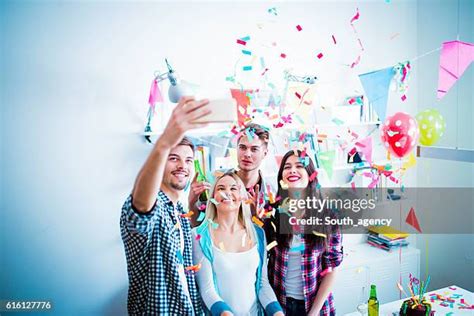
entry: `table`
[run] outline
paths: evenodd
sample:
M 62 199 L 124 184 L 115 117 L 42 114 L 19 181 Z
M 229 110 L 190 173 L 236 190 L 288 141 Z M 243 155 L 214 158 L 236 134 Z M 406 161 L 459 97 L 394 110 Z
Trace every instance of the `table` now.
M 461 298 L 465 299 L 465 303 L 474 304 L 474 293 L 461 288 L 455 285 L 447 287 L 441 289 L 429 292 L 425 296 L 430 303 L 429 296 L 434 293 L 441 295 L 445 297 L 451 297 L 454 293 L 454 297 L 458 296 L 460 297 L 455 299 L 454 307 L 444 307 L 439 304 L 443 302 L 435 300 L 432 304 L 432 308 L 435 312 L 435 315 L 474 315 L 474 310 L 470 309 L 459 309 L 458 304 Z M 405 297 L 404 299 L 380 305 L 379 312 L 379 316 L 387 316 L 398 315 L 402 302 L 407 299 Z M 352 313 L 346 314 L 346 316 L 361 316 L 360 312 L 354 312 Z

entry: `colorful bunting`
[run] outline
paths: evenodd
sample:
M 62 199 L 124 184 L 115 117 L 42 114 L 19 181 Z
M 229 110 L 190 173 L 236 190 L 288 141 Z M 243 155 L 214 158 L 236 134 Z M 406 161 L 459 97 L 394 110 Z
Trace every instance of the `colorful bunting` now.
M 360 80 L 370 103 L 373 107 L 379 117 L 379 120 L 383 122 L 385 120 L 388 96 L 388 90 L 392 79 L 394 75 L 394 71 L 393 67 L 387 68 L 359 75 Z
M 443 42 L 442 49 L 440 55 L 439 72 L 438 91 L 437 95 L 438 99 L 443 98 L 450 89 L 461 76 L 467 68 L 474 60 L 474 44 L 458 41 Z
M 326 172 L 328 176 L 329 179 L 331 179 L 333 174 L 333 168 L 335 156 L 335 150 L 330 150 L 332 151 L 320 152 L 317 155 L 322 167 Z
M 408 224 L 415 228 L 415 229 L 421 233 L 422 231 L 419 224 L 414 208 L 412 207 L 409 212 L 405 221 Z

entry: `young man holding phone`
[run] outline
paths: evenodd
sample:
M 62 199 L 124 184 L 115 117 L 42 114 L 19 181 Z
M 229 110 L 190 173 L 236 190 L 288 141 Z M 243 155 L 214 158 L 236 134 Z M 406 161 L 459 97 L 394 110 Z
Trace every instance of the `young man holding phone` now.
M 199 294 L 195 283 L 194 274 L 185 272 L 185 268 L 192 265 L 192 245 L 191 226 L 182 205 L 178 200 L 193 174 L 194 146 L 184 135 L 188 130 L 203 127 L 207 124 L 197 122 L 209 115 L 208 100 L 195 101 L 193 97 L 183 97 L 176 106 L 163 133 L 156 143 L 137 177 L 131 194 L 123 205 L 120 223 L 121 233 L 124 244 L 129 278 L 128 311 L 129 315 L 201 315 L 202 311 Z

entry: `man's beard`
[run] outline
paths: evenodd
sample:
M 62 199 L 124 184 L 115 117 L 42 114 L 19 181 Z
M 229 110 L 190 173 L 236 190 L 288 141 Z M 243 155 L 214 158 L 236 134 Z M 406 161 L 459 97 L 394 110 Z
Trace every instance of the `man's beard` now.
M 185 189 L 188 182 L 187 182 L 183 184 L 171 182 L 170 185 L 173 189 L 178 190 L 183 190 Z

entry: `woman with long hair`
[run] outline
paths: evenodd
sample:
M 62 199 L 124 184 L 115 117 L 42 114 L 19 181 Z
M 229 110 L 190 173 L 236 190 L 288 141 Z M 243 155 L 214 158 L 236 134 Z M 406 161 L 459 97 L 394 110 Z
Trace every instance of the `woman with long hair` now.
M 263 229 L 252 223 L 251 218 L 250 206 L 246 203 L 247 197 L 246 189 L 239 177 L 232 170 L 217 178 L 211 193 L 212 199 L 207 203 L 206 216 L 202 224 L 193 230 L 194 236 L 194 242 L 193 255 L 195 264 L 201 265 L 201 269 L 195 273 L 199 290 L 208 313 L 212 315 L 264 315 L 283 315 L 281 307 L 268 281 L 265 234 Z
M 278 191 L 277 196 L 284 197 L 273 206 L 275 210 L 274 215 L 267 220 L 264 226 L 268 242 L 276 241 L 277 245 L 269 250 L 269 260 L 268 264 L 269 280 L 286 315 L 336 315 L 331 290 L 335 280 L 336 268 L 342 261 L 342 237 L 338 227 L 332 226 L 313 226 L 308 232 L 308 226 L 304 231 L 294 225 L 312 217 L 323 218 L 332 214 L 330 209 L 313 209 L 308 206 L 289 209 L 287 203 L 291 206 L 298 204 L 293 202 L 321 197 L 314 165 L 310 158 L 301 152 L 292 150 L 286 153 L 282 159 L 278 175 Z

